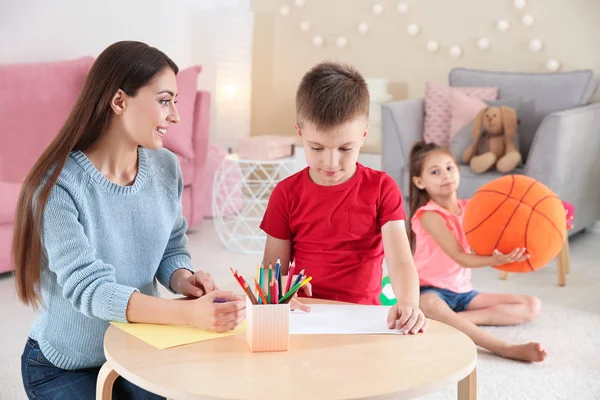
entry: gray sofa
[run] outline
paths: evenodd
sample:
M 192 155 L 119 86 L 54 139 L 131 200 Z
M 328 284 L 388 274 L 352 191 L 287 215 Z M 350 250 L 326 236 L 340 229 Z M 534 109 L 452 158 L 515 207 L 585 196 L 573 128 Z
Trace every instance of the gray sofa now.
M 519 98 L 532 104 L 525 116 L 520 114 L 519 143 L 525 164 L 513 172 L 530 176 L 544 183 L 563 200 L 572 203 L 575 207 L 574 233 L 591 225 L 600 218 L 600 103 L 590 103 L 599 83 L 590 70 L 546 74 L 528 73 L 494 72 L 460 68 L 456 68 L 449 73 L 449 85 L 454 87 L 475 86 L 479 87 L 490 86 L 499 88 L 499 99 Z M 420 98 L 388 103 L 382 106 L 382 167 L 399 185 L 404 195 L 408 197 L 408 157 L 412 144 L 422 138 L 424 111 L 424 99 Z M 502 175 L 494 170 L 480 175 L 472 173 L 468 166 L 460 164 L 461 180 L 459 194 L 461 198 L 470 198 L 479 187 Z

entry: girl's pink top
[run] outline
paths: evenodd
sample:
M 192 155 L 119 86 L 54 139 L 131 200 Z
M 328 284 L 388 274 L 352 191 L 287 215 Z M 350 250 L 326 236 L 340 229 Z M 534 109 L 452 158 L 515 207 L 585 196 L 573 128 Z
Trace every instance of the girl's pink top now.
M 468 200 L 459 200 L 459 205 L 461 209 L 461 216 L 454 215 L 433 201 L 429 202 L 417 210 L 411 221 L 412 229 L 416 237 L 414 259 L 418 273 L 421 286 L 432 286 L 452 291 L 458 293 L 465 293 L 473 290 L 471 282 L 471 269 L 462 267 L 446 254 L 429 233 L 421 226 L 420 219 L 423 213 L 429 211 L 437 212 L 445 221 L 448 228 L 456 238 L 465 252 L 471 252 L 462 225 L 465 211 Z

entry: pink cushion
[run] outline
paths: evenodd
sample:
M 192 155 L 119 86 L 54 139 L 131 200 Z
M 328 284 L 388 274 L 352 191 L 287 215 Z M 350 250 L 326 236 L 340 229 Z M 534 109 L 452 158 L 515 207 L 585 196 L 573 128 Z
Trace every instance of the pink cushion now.
M 575 211 L 574 207 L 571 203 L 564 201 L 562 201 L 562 203 L 565 209 L 567 218 L 572 217 L 574 217 L 574 213 Z
M 450 98 L 451 98 L 451 118 L 449 136 L 449 140 L 451 141 L 458 131 L 473 121 L 481 109 L 487 108 L 487 104 L 482 100 L 476 97 L 468 95 L 458 90 L 452 90 Z
M 4 182 L 0 182 L 0 223 L 8 223 L 13 221 L 15 216 L 16 208 L 22 185 L 17 183 Z
M 570 203 L 565 201 L 561 201 L 565 209 L 567 221 L 567 229 L 571 229 L 573 226 L 572 224 L 573 222 L 575 210 L 574 206 Z
M 177 107 L 180 117 L 180 122 L 171 126 L 168 131 L 168 133 L 164 140 L 164 146 L 180 156 L 190 159 L 194 158 L 193 137 L 194 110 L 197 88 L 197 78 L 201 70 L 201 66 L 194 66 L 183 70 L 178 73 L 177 78 L 178 93 L 177 102 Z
M 209 206 L 205 212 L 205 217 L 213 217 L 212 210 L 212 200 L 214 176 L 222 161 L 227 154 L 226 150 L 216 145 L 208 145 L 206 164 L 204 170 L 206 186 L 205 190 L 206 202 Z
M 65 121 L 81 89 L 93 61 L 93 57 L 84 57 L 78 59 L 56 62 L 25 64 L 12 64 L 0 65 L 0 137 L 0 181 L 21 182 L 29 170 L 50 142 L 54 138 Z
M 486 87 L 454 87 L 452 88 L 431 83 L 426 83 L 425 100 L 425 113 L 423 135 L 424 140 L 429 143 L 433 142 L 441 146 L 448 146 L 450 134 L 451 110 L 451 92 L 456 91 L 485 100 L 496 100 L 498 96 L 498 88 Z

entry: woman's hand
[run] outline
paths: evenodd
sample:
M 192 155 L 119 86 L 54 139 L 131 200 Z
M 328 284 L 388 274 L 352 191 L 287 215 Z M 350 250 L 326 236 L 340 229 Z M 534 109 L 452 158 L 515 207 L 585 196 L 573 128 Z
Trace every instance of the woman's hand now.
M 231 292 L 213 291 L 203 296 L 194 300 L 184 301 L 180 304 L 187 308 L 186 313 L 188 316 L 188 325 L 205 330 L 220 333 L 228 332 L 236 328 L 241 322 L 245 320 L 246 312 L 245 308 L 246 304 L 245 299 Z
M 199 271 L 193 274 L 187 269 L 181 269 L 174 272 L 171 278 L 171 288 L 178 293 L 190 297 L 200 297 L 214 291 L 219 290 L 209 273 Z
M 526 248 L 516 248 L 511 252 L 507 254 L 502 253 L 496 249 L 493 252 L 492 257 L 495 263 L 494 266 L 497 266 L 505 264 L 524 261 L 530 258 L 530 254 L 525 254 Z

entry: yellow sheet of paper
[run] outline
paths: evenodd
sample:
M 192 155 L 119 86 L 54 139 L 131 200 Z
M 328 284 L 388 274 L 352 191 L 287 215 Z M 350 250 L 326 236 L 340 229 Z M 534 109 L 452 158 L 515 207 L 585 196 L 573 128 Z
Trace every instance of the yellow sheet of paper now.
M 182 326 L 129 323 L 111 322 L 112 325 L 159 349 L 163 349 L 202 341 L 211 340 L 244 333 L 245 331 L 245 321 L 234 330 L 226 333 L 215 333 L 195 328 Z

